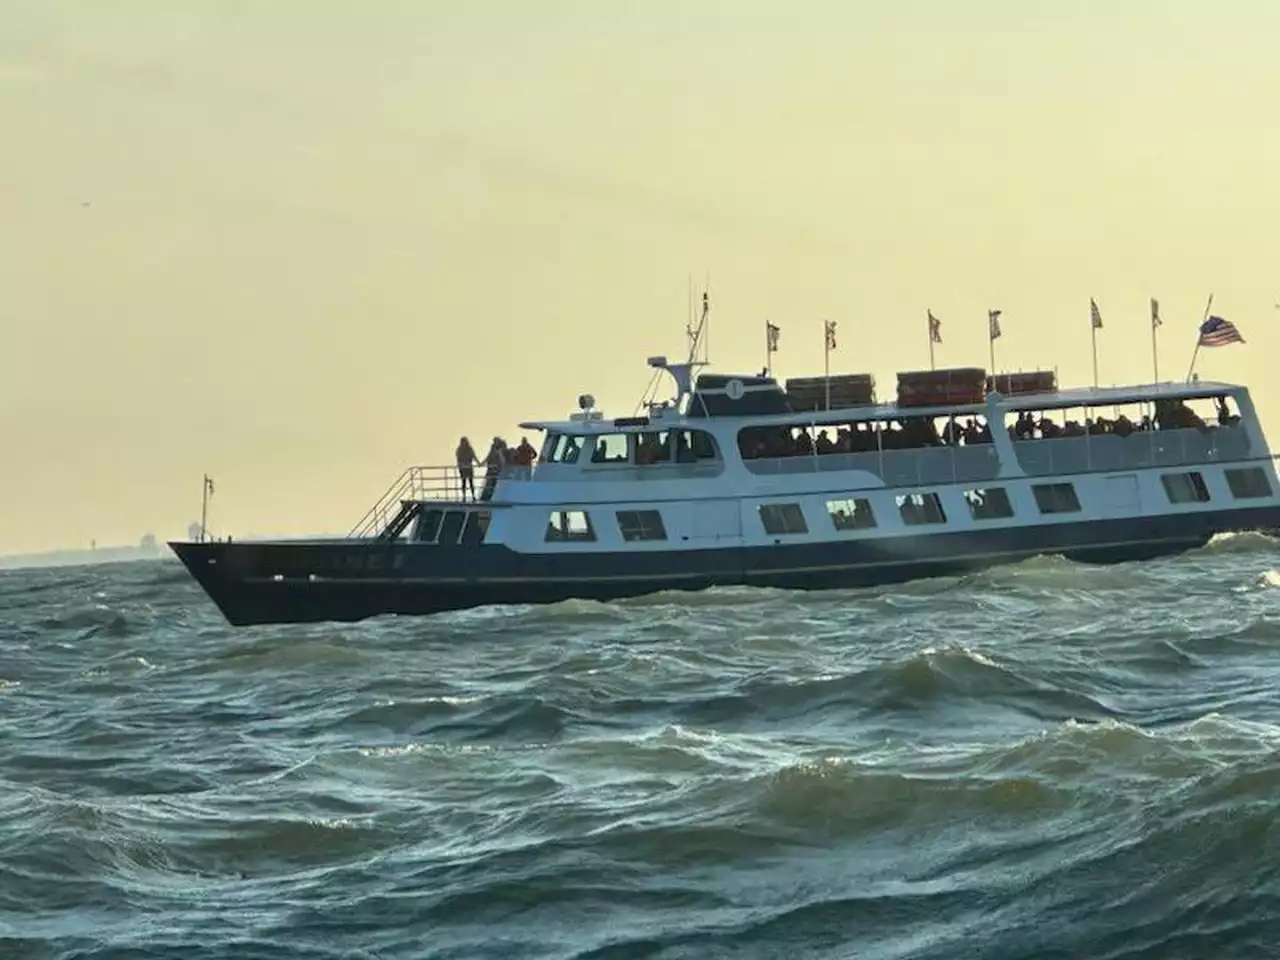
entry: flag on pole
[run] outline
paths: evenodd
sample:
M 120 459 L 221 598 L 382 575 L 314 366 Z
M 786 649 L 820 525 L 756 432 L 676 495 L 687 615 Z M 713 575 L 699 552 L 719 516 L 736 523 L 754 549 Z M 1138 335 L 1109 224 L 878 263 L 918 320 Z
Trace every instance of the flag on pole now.
M 205 479 L 205 483 L 208 494 L 211 497 L 214 493 L 214 482 L 212 478 L 206 475 Z
M 825 338 L 826 348 L 828 351 L 836 349 L 837 344 L 836 337 L 836 321 L 825 321 Z
M 1159 304 L 1157 298 L 1151 298 L 1150 302 L 1151 310 L 1151 317 L 1152 327 L 1155 328 L 1161 326 L 1162 322 L 1159 313 Z
M 767 347 L 769 352 L 777 352 L 778 348 L 780 329 L 778 325 L 768 322 L 767 325 Z
M 993 341 L 1001 336 L 1001 329 L 999 323 L 999 318 L 1001 315 L 1002 311 L 998 309 L 989 309 L 989 339 Z
M 932 314 L 931 309 L 928 312 L 928 318 L 930 337 L 931 342 L 935 344 L 942 344 L 942 339 L 940 329 L 941 321 Z
M 1244 339 L 1233 324 L 1218 316 L 1211 316 L 1199 327 L 1199 346 L 1208 347 L 1224 346 L 1233 343 L 1245 343 Z
M 1090 312 L 1092 328 L 1099 329 L 1103 327 L 1100 311 L 1095 300 L 1091 297 L 1090 304 Z

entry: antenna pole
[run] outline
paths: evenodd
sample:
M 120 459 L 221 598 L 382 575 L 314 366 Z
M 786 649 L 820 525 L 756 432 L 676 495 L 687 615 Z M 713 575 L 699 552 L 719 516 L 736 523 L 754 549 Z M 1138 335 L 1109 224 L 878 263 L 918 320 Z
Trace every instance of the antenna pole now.
M 209 476 L 204 474 L 202 484 L 202 502 L 200 532 L 200 543 L 206 542 L 207 537 L 207 515 L 209 488 Z

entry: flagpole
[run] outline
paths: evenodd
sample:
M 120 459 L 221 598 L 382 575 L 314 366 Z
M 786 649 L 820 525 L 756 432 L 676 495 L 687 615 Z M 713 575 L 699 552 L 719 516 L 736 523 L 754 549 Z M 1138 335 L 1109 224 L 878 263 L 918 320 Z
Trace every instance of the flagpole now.
M 934 342 L 933 321 L 931 311 L 927 311 L 926 327 L 929 346 L 930 364 L 931 371 L 936 369 L 934 349 Z
M 1097 327 L 1091 316 L 1091 329 L 1093 368 L 1093 377 L 1094 387 L 1098 388 L 1098 369 L 1097 346 L 1097 340 L 1096 335 L 1097 331 Z
M 1198 330 L 1196 344 L 1188 371 L 1186 381 L 1190 382 L 1194 369 L 1195 364 L 1201 344 L 1201 336 Z M 1207 322 L 1211 308 L 1213 296 L 1211 292 L 1207 302 L 1202 323 Z
M 207 514 L 209 483 L 209 478 L 206 473 L 203 477 L 202 488 L 202 504 L 200 534 L 200 542 L 204 543 L 206 539 L 207 521 Z
M 991 373 L 993 377 L 996 375 L 996 368 L 994 342 L 995 338 L 992 334 L 992 330 L 990 328 L 990 318 L 989 321 L 989 341 L 990 359 Z
M 830 321 L 824 321 L 824 377 L 825 399 L 825 409 L 829 411 L 831 408 L 830 395 L 830 368 L 831 334 Z
M 1152 303 L 1151 330 L 1152 338 L 1153 374 L 1153 384 L 1159 384 L 1158 351 L 1158 337 L 1157 333 L 1158 325 L 1158 306 L 1153 298 Z
M 766 376 L 772 377 L 772 366 L 771 361 L 772 353 L 772 349 L 770 329 L 770 323 L 766 320 L 765 328 L 766 338 Z

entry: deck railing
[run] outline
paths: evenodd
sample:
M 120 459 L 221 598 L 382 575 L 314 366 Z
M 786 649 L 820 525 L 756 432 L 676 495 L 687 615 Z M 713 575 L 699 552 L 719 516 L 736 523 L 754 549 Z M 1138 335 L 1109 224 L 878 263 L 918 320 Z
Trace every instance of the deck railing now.
M 483 465 L 473 468 L 474 494 L 467 490 L 465 499 L 461 474 L 455 465 L 438 466 L 415 466 L 407 468 L 375 503 L 352 529 L 348 536 L 352 538 L 378 537 L 398 515 L 404 502 L 423 501 L 467 502 L 486 494 L 487 470 Z M 536 467 L 526 466 L 506 466 L 498 475 L 505 480 L 531 480 Z

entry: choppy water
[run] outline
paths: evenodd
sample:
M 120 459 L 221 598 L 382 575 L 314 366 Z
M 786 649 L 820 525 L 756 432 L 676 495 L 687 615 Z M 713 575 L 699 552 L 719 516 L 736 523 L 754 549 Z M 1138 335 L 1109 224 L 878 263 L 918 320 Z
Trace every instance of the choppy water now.
M 233 631 L 178 566 L 169 562 L 0 573 L 0 958 L 390 958 L 651 957 L 1067 958 L 1266 957 L 1280 950 L 1280 543 L 1246 533 L 1170 561 L 1096 569 L 1047 557 L 972 578 L 927 581 L 896 589 L 807 594 L 735 589 L 617 603 L 487 609 L 431 619 Z

